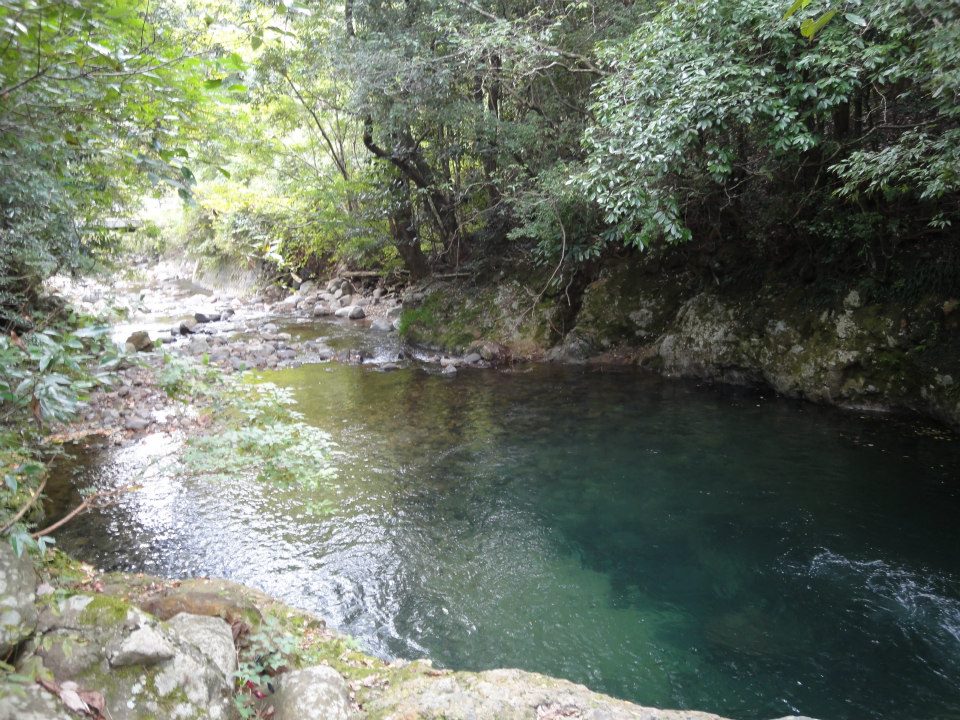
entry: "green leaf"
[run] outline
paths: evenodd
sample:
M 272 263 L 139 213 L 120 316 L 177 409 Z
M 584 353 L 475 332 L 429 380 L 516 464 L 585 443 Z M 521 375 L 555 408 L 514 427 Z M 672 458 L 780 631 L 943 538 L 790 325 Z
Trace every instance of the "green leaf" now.
M 796 0 L 790 7 L 784 15 L 782 20 L 787 20 L 799 11 L 806 8 L 810 4 L 811 0 Z
M 809 18 L 803 21 L 800 28 L 801 35 L 808 39 L 812 40 L 820 30 L 829 23 L 838 11 L 835 9 L 831 9 L 815 20 Z
M 867 27 L 867 21 L 862 17 L 858 15 L 851 13 L 847 13 L 843 16 L 850 22 L 861 27 Z

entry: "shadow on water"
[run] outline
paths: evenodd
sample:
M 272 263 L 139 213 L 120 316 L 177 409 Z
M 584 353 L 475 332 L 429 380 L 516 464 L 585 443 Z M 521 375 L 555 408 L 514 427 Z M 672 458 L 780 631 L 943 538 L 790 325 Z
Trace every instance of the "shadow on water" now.
M 535 367 L 505 372 L 465 371 L 450 379 L 416 368 L 385 374 L 368 367 L 315 365 L 265 374 L 262 378 L 292 389 L 307 420 L 329 432 L 337 443 L 336 514 L 322 517 L 309 512 L 309 498 L 240 478 L 217 481 L 185 479 L 158 465 L 141 491 L 60 535 L 62 547 L 104 567 L 175 575 L 214 574 L 249 583 L 319 613 L 381 655 L 423 656 L 457 668 L 519 667 L 559 675 L 643 704 L 702 709 L 749 720 L 797 712 L 826 720 L 960 718 L 960 522 L 960 449 L 954 439 L 929 437 L 907 422 L 848 414 L 734 390 L 706 390 L 631 372 Z M 154 435 L 136 446 L 80 456 L 72 469 L 76 485 L 122 483 L 147 460 L 168 457 L 181 440 Z M 71 484 L 60 483 L 54 503 L 65 507 Z

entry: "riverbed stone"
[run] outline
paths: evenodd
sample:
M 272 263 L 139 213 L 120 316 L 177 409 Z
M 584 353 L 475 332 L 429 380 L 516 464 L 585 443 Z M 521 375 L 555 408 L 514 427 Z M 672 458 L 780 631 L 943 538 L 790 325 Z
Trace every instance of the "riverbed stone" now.
M 472 365 L 479 363 L 483 360 L 482 356 L 478 353 L 470 353 L 464 357 L 464 363 Z
M 392 322 L 383 318 L 375 318 L 371 324 L 371 330 L 378 332 L 391 332 L 393 329 Z
M 205 336 L 199 336 L 192 338 L 187 346 L 187 350 L 190 354 L 197 355 L 209 352 L 210 348 L 210 341 Z
M 147 331 L 136 331 L 129 335 L 125 344 L 131 346 L 134 351 L 139 352 L 151 350 L 153 347 L 153 343 Z
M 191 643 L 212 660 L 226 677 L 230 677 L 237 669 L 237 657 L 231 627 L 222 619 L 218 617 L 191 614 L 180 612 L 168 621 L 168 628 L 183 641 Z
M 282 676 L 279 689 L 273 699 L 273 704 L 275 709 L 274 720 L 350 720 L 353 714 L 346 682 L 331 666 L 320 665 L 286 673 Z
M 139 415 L 131 415 L 126 417 L 124 424 L 125 429 L 137 432 L 145 430 L 150 424 L 150 420 Z
M 220 312 L 210 311 L 204 311 L 202 312 L 198 312 L 194 314 L 194 319 L 199 323 L 203 324 L 220 321 L 221 317 Z
M 36 597 L 37 577 L 30 557 L 25 554 L 18 556 L 8 542 L 0 542 L 0 657 L 5 657 L 21 642 L 31 634 L 37 625 L 37 613 L 34 603 Z
M 333 314 L 332 310 L 327 304 L 323 303 L 318 303 L 314 305 L 312 313 L 314 317 L 323 317 L 328 316 Z
M 180 322 L 178 328 L 180 334 L 190 334 L 194 332 L 198 324 L 195 318 L 189 318 Z
M 460 720 L 723 720 L 718 716 L 710 713 L 682 710 L 663 710 L 637 705 L 593 692 L 581 685 L 519 670 L 493 670 L 480 673 L 457 673 L 439 677 L 420 675 L 406 681 L 389 686 L 383 694 L 367 702 L 364 707 L 371 717 L 411 718 Z

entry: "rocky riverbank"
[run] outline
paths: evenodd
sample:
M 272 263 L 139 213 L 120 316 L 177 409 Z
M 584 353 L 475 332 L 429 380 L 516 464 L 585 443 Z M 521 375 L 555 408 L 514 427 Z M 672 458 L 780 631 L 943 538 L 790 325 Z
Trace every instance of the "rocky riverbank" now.
M 0 720 L 67 720 L 80 717 L 117 720 L 210 720 L 251 717 L 279 720 L 560 720 L 722 720 L 710 713 L 647 708 L 592 692 L 580 685 L 514 669 L 474 673 L 434 669 L 429 662 L 386 661 L 362 653 L 351 639 L 335 634 L 318 618 L 281 604 L 254 590 L 227 581 L 200 579 L 173 581 L 139 575 L 102 574 L 57 554 L 38 566 L 28 557 L 18 558 L 6 544 L 0 546 L 0 653 L 11 672 L 0 673 Z
M 811 292 L 800 280 L 767 282 L 748 288 L 716 285 L 691 272 L 670 272 L 655 255 L 613 263 L 577 294 L 538 295 L 522 281 L 503 277 L 478 285 L 435 281 L 407 291 L 401 325 L 404 338 L 418 346 L 460 355 L 482 348 L 496 348 L 498 356 L 524 360 L 599 364 L 632 364 L 670 376 L 699 378 L 706 381 L 768 387 L 785 396 L 859 410 L 914 412 L 960 428 L 960 300 L 933 294 L 908 302 L 887 300 L 854 277 L 830 294 Z

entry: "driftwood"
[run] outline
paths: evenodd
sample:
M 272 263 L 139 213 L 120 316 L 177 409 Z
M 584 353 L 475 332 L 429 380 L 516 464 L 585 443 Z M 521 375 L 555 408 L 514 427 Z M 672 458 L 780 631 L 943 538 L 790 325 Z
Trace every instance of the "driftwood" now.
M 403 270 L 395 270 L 386 272 L 373 270 L 369 271 L 348 270 L 337 273 L 338 276 L 349 279 L 353 279 L 380 278 L 386 276 L 400 274 L 405 274 L 409 271 Z

